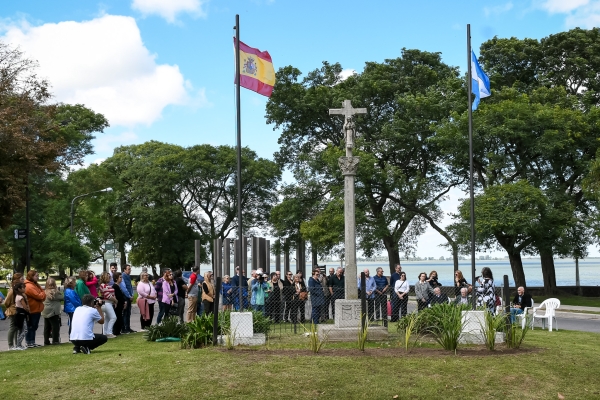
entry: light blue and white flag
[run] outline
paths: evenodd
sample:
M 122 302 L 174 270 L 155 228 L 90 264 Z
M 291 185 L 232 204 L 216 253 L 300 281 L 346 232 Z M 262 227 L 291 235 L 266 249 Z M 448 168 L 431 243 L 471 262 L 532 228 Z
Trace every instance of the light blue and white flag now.
M 491 93 L 490 88 L 490 84 L 488 76 L 484 73 L 478 62 L 474 52 L 472 50 L 471 58 L 472 92 L 475 96 L 475 99 L 472 105 L 472 109 L 474 112 L 477 108 L 481 98 L 489 97 Z

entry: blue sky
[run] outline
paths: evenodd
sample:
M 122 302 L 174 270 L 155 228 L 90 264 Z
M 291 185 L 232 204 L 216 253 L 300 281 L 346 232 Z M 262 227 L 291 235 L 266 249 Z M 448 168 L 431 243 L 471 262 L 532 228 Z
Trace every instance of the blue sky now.
M 589 28 L 600 25 L 600 0 L 520 0 L 506 1 L 446 0 L 414 1 L 396 0 L 346 1 L 334 0 L 106 0 L 102 1 L 62 0 L 3 1 L 0 17 L 0 41 L 21 47 L 27 57 L 39 60 L 39 74 L 50 81 L 57 101 L 83 104 L 107 116 L 112 126 L 94 140 L 96 154 L 87 158 L 87 163 L 98 162 L 110 156 L 116 146 L 156 140 L 187 146 L 202 143 L 235 145 L 234 65 L 232 40 L 236 14 L 240 14 L 241 40 L 250 46 L 271 52 L 275 69 L 291 64 L 305 73 L 320 66 L 322 61 L 339 62 L 347 72 L 362 71 L 365 62 L 398 57 L 403 47 L 440 52 L 445 63 L 466 69 L 466 24 L 471 23 L 472 45 L 476 52 L 482 42 L 493 37 L 540 38 L 575 27 Z M 266 97 L 242 90 L 242 142 L 269 159 L 277 149 L 278 132 L 264 120 Z M 449 254 L 436 246 L 442 241 L 435 232 L 428 231 L 420 241 L 418 254 L 436 256 Z M 462 193 L 453 193 L 443 207 L 453 212 Z

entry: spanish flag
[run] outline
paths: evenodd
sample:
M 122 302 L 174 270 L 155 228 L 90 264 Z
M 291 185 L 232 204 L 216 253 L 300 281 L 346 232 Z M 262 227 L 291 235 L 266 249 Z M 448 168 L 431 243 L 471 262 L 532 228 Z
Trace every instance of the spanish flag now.
M 265 96 L 270 97 L 275 83 L 275 73 L 270 54 L 266 51 L 262 52 L 258 49 L 250 47 L 240 41 L 240 86 L 256 92 Z M 234 37 L 234 47 L 236 44 L 236 40 Z

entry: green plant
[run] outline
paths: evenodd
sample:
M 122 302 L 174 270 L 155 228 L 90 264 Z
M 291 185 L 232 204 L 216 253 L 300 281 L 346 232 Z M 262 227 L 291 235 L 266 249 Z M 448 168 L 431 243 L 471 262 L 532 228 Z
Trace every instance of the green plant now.
M 254 333 L 264 333 L 268 337 L 272 324 L 272 320 L 261 312 L 252 310 L 253 318 L 253 329 Z
M 514 322 L 506 326 L 505 336 L 505 340 L 508 347 L 518 349 L 521 345 L 527 333 L 530 329 L 531 323 L 531 315 L 526 315 L 523 317 L 525 320 L 525 328 L 522 329 L 518 326 L 521 324 Z
M 174 316 L 170 316 L 163 319 L 160 324 L 149 326 L 147 332 L 144 333 L 143 338 L 149 341 L 155 341 L 158 339 L 168 337 L 182 338 L 187 330 L 186 324 L 180 322 L 178 317 Z
M 495 343 L 497 331 L 502 328 L 505 323 L 506 319 L 506 314 L 502 313 L 499 313 L 495 315 L 490 312 L 486 310 L 484 313 L 484 321 L 481 326 L 485 346 L 491 351 L 495 350 Z
M 212 339 L 213 337 L 213 314 L 203 314 L 202 316 L 198 316 L 192 321 L 187 324 L 187 329 L 185 333 L 182 337 L 181 348 L 200 348 L 213 343 Z
M 429 329 L 434 323 L 434 318 L 435 318 L 433 310 L 429 307 L 417 312 L 418 318 L 414 323 L 413 332 L 423 335 L 429 333 Z M 399 319 L 397 326 L 397 330 L 400 334 L 400 332 L 404 332 L 409 322 L 409 320 L 406 316 Z
M 319 338 L 317 326 L 311 321 L 310 330 L 307 330 L 303 324 L 302 326 L 308 335 L 309 341 L 309 347 L 313 353 L 318 353 L 327 340 L 328 336 L 326 332 L 323 333 L 323 338 L 321 339 Z
M 358 339 L 358 344 L 359 350 L 364 351 L 368 335 L 368 331 L 369 321 L 365 314 L 361 312 L 361 316 L 359 324 Z M 362 324 L 364 319 L 364 327 Z
M 469 305 L 462 305 L 458 306 L 453 304 L 436 304 L 430 308 L 432 316 L 432 324 L 427 330 L 432 333 L 435 339 L 445 350 L 454 351 L 457 349 L 460 337 L 462 333 L 463 329 L 462 311 L 469 309 Z
M 419 338 L 420 333 L 417 329 L 421 314 L 414 312 L 403 317 L 402 318 L 402 323 L 398 322 L 398 330 L 401 335 L 405 349 L 408 353 L 410 346 L 410 348 L 414 347 Z M 411 343 L 411 337 L 415 334 L 415 338 Z

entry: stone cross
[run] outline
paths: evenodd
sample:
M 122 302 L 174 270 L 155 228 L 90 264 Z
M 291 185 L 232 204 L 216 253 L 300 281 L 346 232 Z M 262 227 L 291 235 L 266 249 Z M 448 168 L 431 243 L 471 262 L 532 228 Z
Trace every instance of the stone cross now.
M 355 205 L 355 177 L 359 161 L 359 157 L 353 157 L 352 152 L 354 145 L 355 132 L 354 117 L 355 114 L 367 114 L 366 108 L 353 108 L 349 99 L 342 102 L 343 108 L 339 109 L 329 109 L 329 115 L 342 115 L 345 117 L 344 126 L 346 157 L 339 157 L 338 162 L 344 176 L 344 207 L 345 229 L 345 259 L 346 263 L 345 274 L 345 299 L 358 299 L 356 249 Z
M 367 112 L 366 108 L 353 108 L 350 100 L 344 100 L 342 104 L 344 108 L 338 109 L 329 109 L 329 115 L 344 115 L 345 119 L 344 124 L 345 142 L 346 140 L 347 157 L 352 157 L 351 150 L 354 146 L 355 131 L 354 118 L 354 114 L 366 114 Z M 348 155 L 348 150 L 351 152 Z

